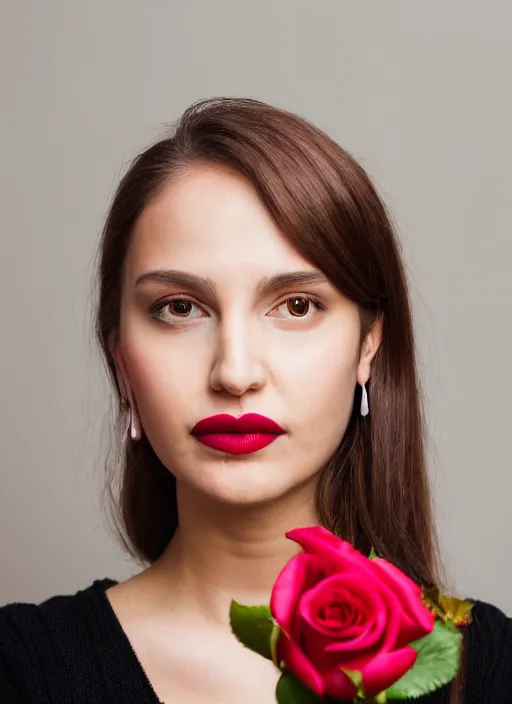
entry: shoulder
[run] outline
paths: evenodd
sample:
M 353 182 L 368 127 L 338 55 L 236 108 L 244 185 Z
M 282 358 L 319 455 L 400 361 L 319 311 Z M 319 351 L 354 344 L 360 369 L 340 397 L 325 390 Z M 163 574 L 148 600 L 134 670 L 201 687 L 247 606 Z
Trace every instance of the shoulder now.
M 15 602 L 0 607 L 0 693 L 10 695 L 6 702 L 31 701 L 39 687 L 43 686 L 48 673 L 62 673 L 66 665 L 66 656 L 65 649 L 73 649 L 76 642 L 85 630 L 88 606 L 91 602 L 91 596 L 116 582 L 104 579 L 96 581 L 86 588 L 74 594 L 54 596 L 38 604 Z
M 40 603 L 13 602 L 0 607 L 0 646 L 4 645 L 7 639 L 29 640 L 36 644 L 38 635 L 43 641 L 60 636 L 62 629 L 67 627 L 73 617 L 80 618 L 83 608 L 94 594 L 105 590 L 116 582 L 109 579 L 102 579 L 94 582 L 89 586 L 73 594 L 59 595 L 53 596 Z
M 466 668 L 465 679 L 468 696 L 467 701 L 483 701 L 491 703 L 498 702 L 504 702 L 512 700 L 512 619 L 494 605 L 480 601 L 475 601 L 472 612 L 472 622 L 466 629 Z M 478 699 L 472 697 L 471 692 L 478 692 Z
M 510 648 L 512 644 L 512 619 L 496 606 L 492 604 L 476 600 L 472 610 L 472 622 L 468 629 L 467 640 L 473 650 L 481 651 L 484 646 L 487 654 L 487 658 L 499 659 L 503 656 L 512 655 Z

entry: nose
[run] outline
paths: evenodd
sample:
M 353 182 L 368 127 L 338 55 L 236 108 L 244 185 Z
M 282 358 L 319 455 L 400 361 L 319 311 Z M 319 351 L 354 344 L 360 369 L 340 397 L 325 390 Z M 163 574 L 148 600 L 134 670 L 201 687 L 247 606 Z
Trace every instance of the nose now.
M 220 392 L 224 391 L 234 396 L 240 397 L 249 391 L 255 391 L 260 389 L 265 385 L 267 378 L 266 368 L 263 359 L 263 340 L 260 340 L 256 330 L 251 330 L 247 321 L 224 321 L 220 326 L 217 349 L 210 377 L 210 385 L 213 390 Z

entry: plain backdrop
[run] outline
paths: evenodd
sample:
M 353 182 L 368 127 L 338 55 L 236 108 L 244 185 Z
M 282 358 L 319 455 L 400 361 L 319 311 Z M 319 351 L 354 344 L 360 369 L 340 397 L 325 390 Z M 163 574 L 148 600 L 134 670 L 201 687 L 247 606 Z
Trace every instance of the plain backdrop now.
M 0 601 L 40 601 L 54 594 L 72 593 L 101 577 L 124 579 L 141 568 L 127 559 L 107 530 L 98 500 L 106 446 L 102 438 L 109 395 L 94 346 L 91 323 L 94 258 L 104 216 L 117 181 L 136 152 L 163 134 L 166 127 L 194 100 L 214 95 L 251 96 L 300 113 L 319 125 L 359 159 L 375 180 L 395 218 L 403 245 L 413 297 L 429 434 L 429 454 L 443 555 L 453 587 L 460 593 L 490 601 L 512 614 L 511 462 L 512 336 L 511 236 L 512 6 L 507 0 L 366 1 L 318 0 L 0 0 L 0 143 L 1 255 L 0 300 L 1 344 Z

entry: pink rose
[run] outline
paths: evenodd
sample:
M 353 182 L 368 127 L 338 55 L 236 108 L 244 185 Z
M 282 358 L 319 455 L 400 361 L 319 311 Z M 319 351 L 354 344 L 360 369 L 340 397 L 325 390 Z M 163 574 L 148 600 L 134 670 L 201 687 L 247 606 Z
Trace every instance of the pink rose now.
M 433 630 L 435 616 L 423 603 L 419 586 L 389 562 L 378 558 L 372 561 L 322 527 L 293 529 L 286 536 L 298 543 L 304 551 L 290 560 L 280 574 L 273 588 L 270 606 L 272 614 L 283 632 L 278 641 L 277 654 L 287 669 L 319 696 L 328 695 L 333 698 L 352 701 L 356 693 L 354 685 L 342 669 L 361 672 L 365 695 L 371 697 L 386 689 L 403 676 L 414 664 L 418 653 L 408 644 L 427 635 Z

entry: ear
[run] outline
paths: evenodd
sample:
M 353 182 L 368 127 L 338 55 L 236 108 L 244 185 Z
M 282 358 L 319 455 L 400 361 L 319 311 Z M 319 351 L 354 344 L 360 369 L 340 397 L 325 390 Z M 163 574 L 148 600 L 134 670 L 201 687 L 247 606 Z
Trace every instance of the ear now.
M 374 358 L 380 346 L 382 340 L 383 320 L 381 315 L 373 324 L 365 337 L 361 346 L 359 362 L 357 368 L 357 381 L 361 386 L 367 383 L 371 374 L 371 366 Z
M 141 439 L 142 431 L 141 423 L 136 403 L 130 385 L 127 368 L 123 355 L 120 343 L 119 334 L 117 332 L 112 333 L 108 341 L 108 347 L 114 361 L 116 369 L 117 380 L 122 398 L 122 408 L 126 410 L 130 409 L 130 433 L 132 440 L 136 441 Z
M 119 333 L 118 331 L 113 331 L 108 340 L 108 348 L 115 364 L 117 380 L 122 397 L 123 397 L 132 403 L 131 392 L 128 377 L 127 369 L 122 352 Z

